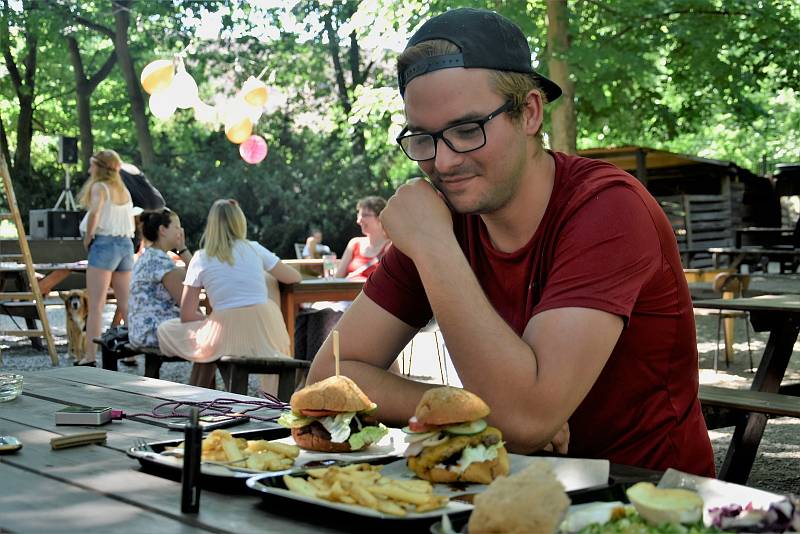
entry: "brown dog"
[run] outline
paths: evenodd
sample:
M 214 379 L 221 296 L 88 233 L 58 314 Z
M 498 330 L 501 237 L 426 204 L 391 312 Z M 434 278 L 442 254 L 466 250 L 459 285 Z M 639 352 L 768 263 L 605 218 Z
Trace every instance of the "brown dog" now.
M 66 319 L 66 326 L 68 341 L 68 351 L 78 362 L 85 356 L 87 347 L 87 341 L 85 332 L 86 322 L 88 314 L 88 302 L 85 290 L 74 289 L 67 292 L 60 292 L 60 296 L 65 303 Z

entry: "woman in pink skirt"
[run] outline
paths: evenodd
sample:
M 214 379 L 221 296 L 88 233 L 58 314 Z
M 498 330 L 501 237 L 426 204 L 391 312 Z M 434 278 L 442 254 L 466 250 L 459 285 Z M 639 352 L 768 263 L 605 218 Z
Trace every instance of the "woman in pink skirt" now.
M 222 356 L 289 357 L 289 339 L 280 308 L 268 295 L 265 273 L 269 273 L 282 283 L 298 283 L 302 276 L 294 269 L 282 263 L 276 255 L 256 242 L 246 240 L 246 219 L 236 200 L 222 198 L 212 205 L 201 242 L 201 249 L 193 257 L 187 269 L 180 308 L 180 318 L 166 321 L 158 327 L 159 348 L 166 355 L 176 355 L 199 364 L 213 363 Z M 194 365 L 189 384 L 215 388 L 215 365 Z M 200 292 L 204 287 L 213 310 L 207 317 L 199 311 Z M 262 376 L 262 390 L 275 394 L 277 380 L 266 380 Z

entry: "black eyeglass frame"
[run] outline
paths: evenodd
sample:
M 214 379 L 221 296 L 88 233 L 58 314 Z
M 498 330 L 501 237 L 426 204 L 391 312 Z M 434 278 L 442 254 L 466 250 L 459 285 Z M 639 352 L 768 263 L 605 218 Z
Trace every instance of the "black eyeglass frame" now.
M 435 158 L 437 153 L 438 145 L 438 140 L 442 139 L 447 146 L 456 153 L 467 153 L 482 148 L 487 143 L 487 137 L 485 129 L 485 124 L 502 113 L 510 111 L 515 108 L 512 100 L 507 100 L 504 104 L 481 119 L 474 119 L 468 120 L 454 124 L 435 132 L 422 132 L 405 135 L 409 128 L 405 126 L 396 139 L 396 141 L 406 156 L 413 161 L 427 161 Z M 483 135 L 483 143 L 479 146 L 466 150 L 459 150 L 454 147 L 448 139 L 443 136 L 444 132 L 468 124 L 477 124 L 480 128 Z M 408 153 L 402 143 L 403 139 L 408 139 L 418 136 L 427 136 L 433 138 L 433 154 L 430 158 L 416 159 Z

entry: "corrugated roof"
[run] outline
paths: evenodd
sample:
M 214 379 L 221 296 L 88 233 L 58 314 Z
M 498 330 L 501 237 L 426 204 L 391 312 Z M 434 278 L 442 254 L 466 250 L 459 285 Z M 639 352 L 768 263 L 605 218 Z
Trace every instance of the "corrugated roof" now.
M 646 154 L 645 165 L 649 169 L 705 164 L 728 168 L 737 167 L 733 162 L 680 154 L 646 147 L 634 146 L 626 146 L 622 147 L 610 147 L 579 150 L 578 155 L 585 157 L 606 161 L 634 174 L 637 167 L 636 158 L 637 152 L 642 151 Z

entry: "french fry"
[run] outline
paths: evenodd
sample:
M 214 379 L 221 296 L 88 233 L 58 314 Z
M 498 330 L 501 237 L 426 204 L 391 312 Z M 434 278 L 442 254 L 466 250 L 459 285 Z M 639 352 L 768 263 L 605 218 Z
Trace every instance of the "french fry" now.
M 229 438 L 221 440 L 221 446 L 224 451 L 228 461 L 235 462 L 239 462 L 244 460 L 244 456 L 238 446 L 236 440 Z
M 379 511 L 392 515 L 399 516 L 403 516 L 407 515 L 406 510 L 394 503 L 390 501 L 386 500 L 379 500 L 377 506 Z
M 265 446 L 267 450 L 274 452 L 280 455 L 285 457 L 295 459 L 299 454 L 300 450 L 298 446 L 274 442 L 270 442 L 266 441 L 264 446 Z
M 369 491 L 376 495 L 390 498 L 394 500 L 410 503 L 416 505 L 426 503 L 428 500 L 428 495 L 409 491 L 394 485 L 386 485 L 382 486 L 373 486 L 368 488 Z
M 309 497 L 317 497 L 317 490 L 305 480 L 301 478 L 284 475 L 283 478 L 284 482 L 289 490 Z

